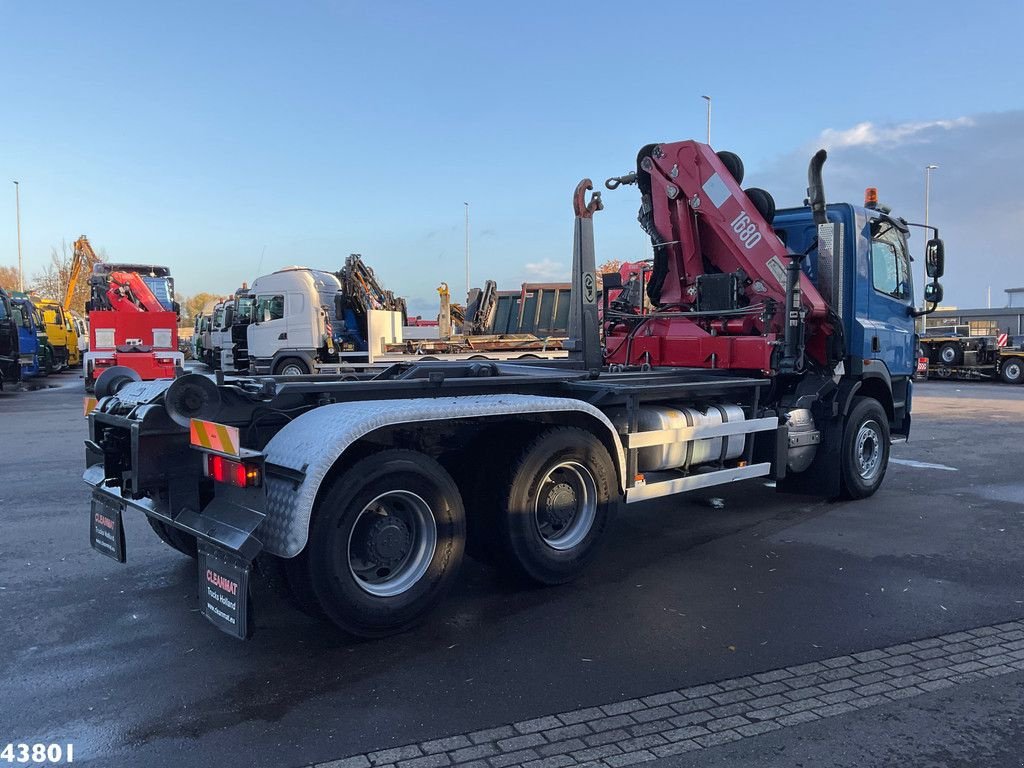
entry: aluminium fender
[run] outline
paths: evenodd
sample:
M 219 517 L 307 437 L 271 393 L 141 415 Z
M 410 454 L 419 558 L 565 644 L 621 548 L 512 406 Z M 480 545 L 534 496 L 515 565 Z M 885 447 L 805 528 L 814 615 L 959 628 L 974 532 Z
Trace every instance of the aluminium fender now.
M 266 478 L 267 517 L 259 528 L 265 551 L 288 559 L 300 553 L 306 545 L 313 506 L 324 478 L 347 448 L 361 438 L 382 427 L 406 423 L 447 422 L 455 419 L 571 412 L 589 416 L 597 432 L 604 429 L 615 448 L 620 484 L 625 476 L 625 457 L 616 431 L 608 417 L 592 405 L 576 399 L 511 394 L 348 402 L 322 406 L 295 418 L 273 437 L 264 450 L 267 461 L 305 475 L 296 488 L 295 481 L 268 472 Z

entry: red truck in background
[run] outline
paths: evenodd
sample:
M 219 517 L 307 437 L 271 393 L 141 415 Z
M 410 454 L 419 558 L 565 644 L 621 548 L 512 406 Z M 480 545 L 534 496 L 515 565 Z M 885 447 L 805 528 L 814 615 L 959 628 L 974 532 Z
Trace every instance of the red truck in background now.
M 179 307 L 174 300 L 174 282 L 167 267 L 148 265 L 99 263 L 94 266 L 90 279 L 91 298 L 87 304 L 90 330 L 89 352 L 84 355 L 83 370 L 86 391 L 92 391 L 96 380 L 103 371 L 116 366 L 123 366 L 134 370 L 143 381 L 174 377 L 175 366 L 184 366 L 184 356 L 178 349 L 178 329 Z

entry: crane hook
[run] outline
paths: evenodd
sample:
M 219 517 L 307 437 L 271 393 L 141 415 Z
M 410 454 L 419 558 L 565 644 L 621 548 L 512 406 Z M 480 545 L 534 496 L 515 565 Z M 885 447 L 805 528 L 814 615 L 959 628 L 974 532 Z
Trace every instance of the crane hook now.
M 594 192 L 591 196 L 589 204 L 585 200 L 585 193 L 593 188 L 593 183 L 588 177 L 580 181 L 575 190 L 573 197 L 573 201 L 574 211 L 577 218 L 592 218 L 593 213 L 604 208 L 600 192 Z

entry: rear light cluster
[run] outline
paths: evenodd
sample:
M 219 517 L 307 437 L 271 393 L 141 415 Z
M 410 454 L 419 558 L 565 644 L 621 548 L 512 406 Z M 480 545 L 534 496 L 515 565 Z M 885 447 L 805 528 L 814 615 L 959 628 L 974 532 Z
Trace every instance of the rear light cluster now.
M 261 482 L 261 473 L 258 465 L 235 461 L 216 454 L 207 454 L 206 474 L 215 481 L 232 485 L 238 487 L 258 487 Z

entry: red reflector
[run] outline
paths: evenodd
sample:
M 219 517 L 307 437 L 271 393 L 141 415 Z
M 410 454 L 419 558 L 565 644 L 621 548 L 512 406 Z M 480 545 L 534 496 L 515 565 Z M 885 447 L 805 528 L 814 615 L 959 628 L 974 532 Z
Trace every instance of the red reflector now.
M 245 466 L 240 463 L 230 462 L 232 466 L 233 477 L 232 478 L 232 484 L 241 487 L 246 487 L 246 477 L 247 475 Z

